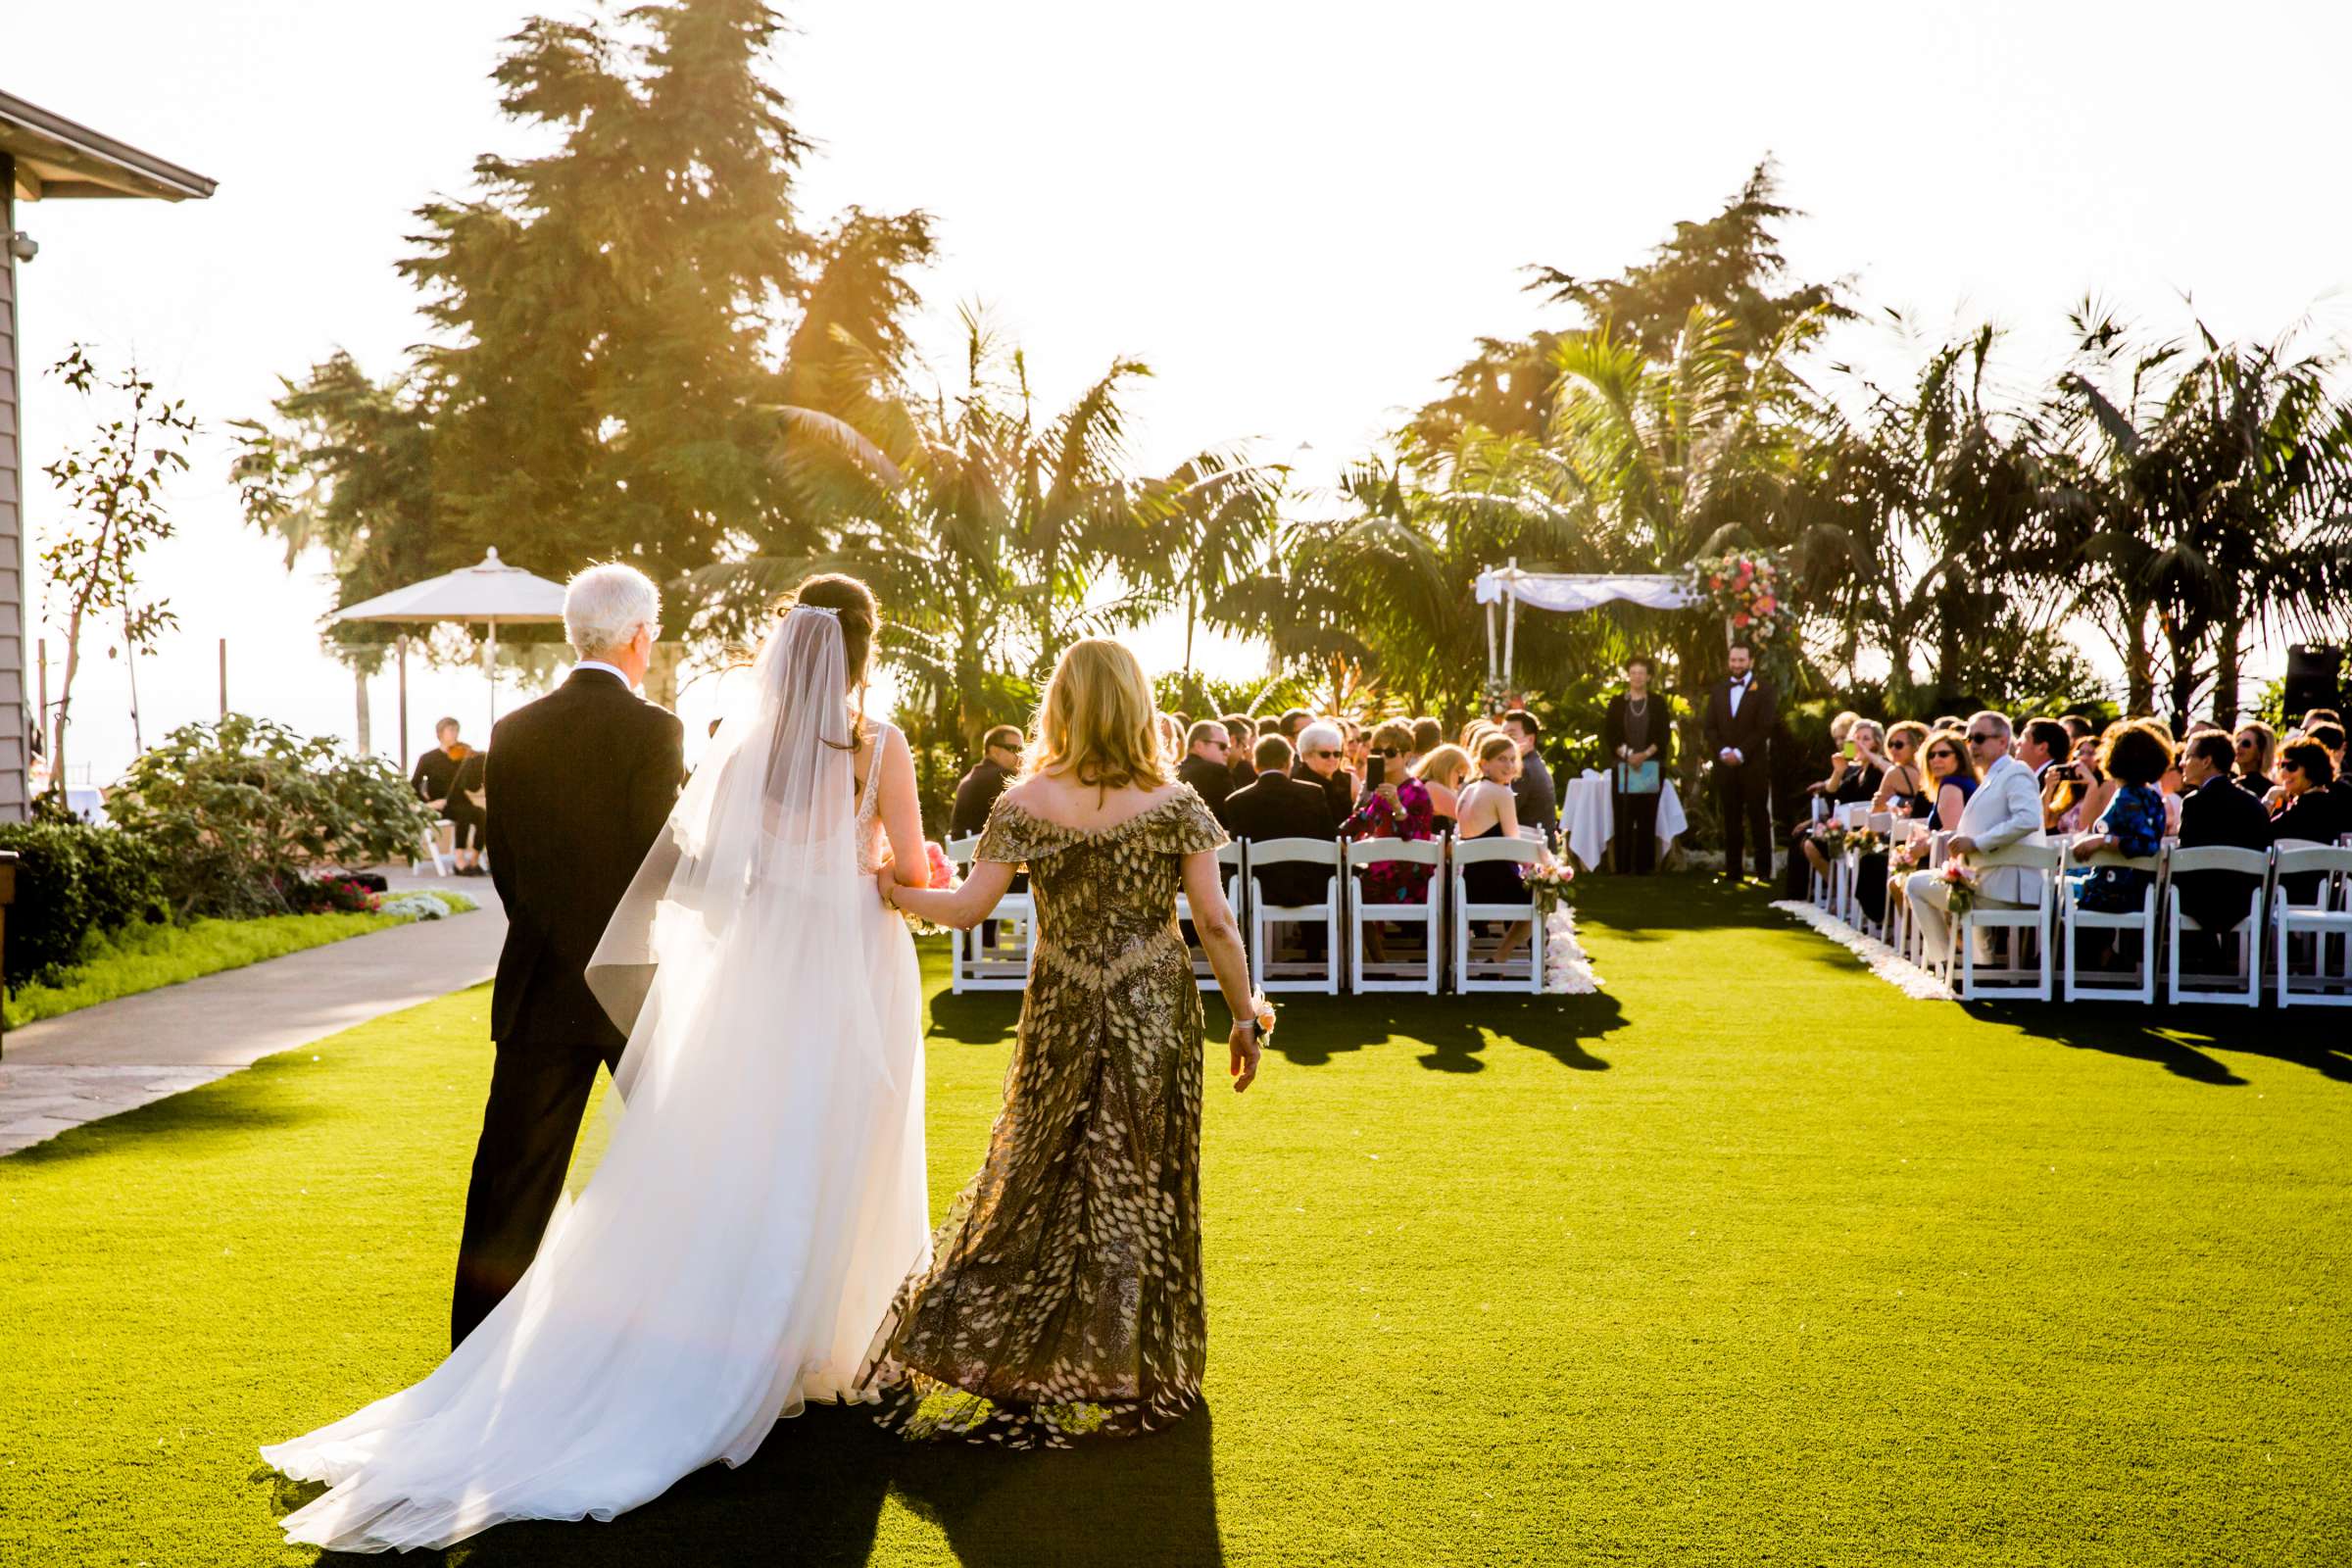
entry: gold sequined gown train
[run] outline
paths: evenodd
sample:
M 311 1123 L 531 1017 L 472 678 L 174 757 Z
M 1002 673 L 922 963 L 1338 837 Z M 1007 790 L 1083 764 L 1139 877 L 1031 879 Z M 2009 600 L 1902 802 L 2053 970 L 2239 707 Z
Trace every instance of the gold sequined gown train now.
M 1200 797 L 1189 788 L 1110 828 L 1083 830 L 1051 823 L 1001 798 L 976 850 L 978 859 L 1028 865 L 1037 917 L 1036 948 L 1005 1096 L 984 1164 L 934 1236 L 934 1262 L 906 1281 L 878 1337 L 863 1383 L 886 1397 L 882 1420 L 913 1437 L 960 1437 L 1019 1446 L 1148 1431 L 1178 1418 L 1198 1399 L 1206 1345 L 1200 1265 L 1200 1134 L 1204 1044 L 1200 994 L 1174 912 L 1183 856 L 1223 845 L 1225 836 Z

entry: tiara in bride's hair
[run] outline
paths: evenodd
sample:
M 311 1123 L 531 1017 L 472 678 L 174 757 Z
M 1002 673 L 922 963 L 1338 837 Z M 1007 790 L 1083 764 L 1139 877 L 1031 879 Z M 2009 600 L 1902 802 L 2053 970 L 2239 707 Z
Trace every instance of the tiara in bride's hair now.
M 793 612 L 805 611 L 826 614 L 838 620 L 841 612 L 837 607 L 804 605 L 797 604 L 792 607 Z

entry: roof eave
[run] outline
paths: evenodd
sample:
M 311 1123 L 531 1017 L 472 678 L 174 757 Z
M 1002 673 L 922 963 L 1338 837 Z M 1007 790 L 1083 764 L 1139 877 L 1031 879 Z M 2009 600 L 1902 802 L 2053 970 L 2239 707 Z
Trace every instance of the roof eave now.
M 30 165 L 35 177 L 21 194 L 26 199 L 139 198 L 174 201 L 210 198 L 219 182 L 0 91 L 0 152 L 13 156 L 21 165 Z

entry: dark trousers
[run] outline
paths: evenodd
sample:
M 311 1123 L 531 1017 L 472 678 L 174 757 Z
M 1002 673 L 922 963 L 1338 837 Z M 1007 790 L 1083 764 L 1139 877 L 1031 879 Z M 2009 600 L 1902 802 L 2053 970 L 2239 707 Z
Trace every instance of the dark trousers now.
M 1755 853 L 1755 875 L 1769 882 L 1773 868 L 1773 846 L 1769 809 L 1769 772 L 1761 763 L 1729 764 L 1718 761 L 1713 772 L 1713 787 L 1723 826 L 1726 875 L 1739 876 L 1747 836 L 1752 836 Z
M 1659 793 L 1637 794 L 1619 791 L 1614 794 L 1613 866 L 1619 873 L 1647 874 L 1655 870 L 1657 848 L 1656 822 L 1661 797 Z
M 454 825 L 453 846 L 460 850 L 480 850 L 483 846 L 485 824 L 482 812 L 466 802 L 453 801 L 444 808 L 444 817 Z
M 532 1262 L 559 1199 L 599 1063 L 617 1066 L 622 1046 L 568 1045 L 500 1042 L 468 1188 L 451 1314 L 451 1342 L 454 1349 L 498 1305 Z

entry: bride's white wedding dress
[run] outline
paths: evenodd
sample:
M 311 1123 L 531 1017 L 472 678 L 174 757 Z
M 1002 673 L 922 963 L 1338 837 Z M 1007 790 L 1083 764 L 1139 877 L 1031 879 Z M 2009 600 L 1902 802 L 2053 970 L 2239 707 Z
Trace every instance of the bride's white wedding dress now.
M 896 1287 L 928 1257 L 918 969 L 906 927 L 872 895 L 880 725 L 862 792 L 854 783 L 841 632 L 830 612 L 797 609 L 778 626 L 610 928 L 590 969 L 591 987 L 631 1032 L 614 1088 L 625 1102 L 603 1159 L 577 1200 L 552 1223 L 530 1269 L 496 1310 L 425 1380 L 310 1435 L 261 1450 L 281 1472 L 332 1488 L 285 1520 L 287 1540 L 349 1550 L 445 1546 L 507 1519 L 612 1519 L 713 1460 L 742 1464 L 777 1420 L 809 1401 L 847 1398 Z

